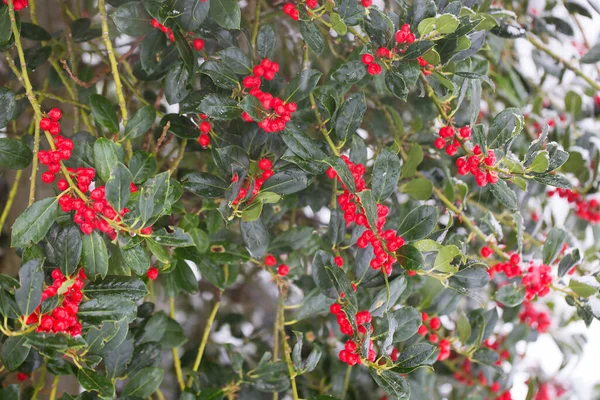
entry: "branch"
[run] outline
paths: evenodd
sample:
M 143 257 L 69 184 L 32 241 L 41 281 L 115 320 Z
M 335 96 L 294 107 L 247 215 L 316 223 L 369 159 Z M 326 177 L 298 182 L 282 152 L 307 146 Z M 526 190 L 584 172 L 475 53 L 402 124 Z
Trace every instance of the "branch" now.
M 192 370 L 193 372 L 197 372 L 201 362 L 202 358 L 210 333 L 213 324 L 220 305 L 219 292 L 217 298 L 214 305 L 210 315 L 207 320 L 204 332 L 200 343 L 195 361 Z M 188 379 L 187 386 L 191 387 L 193 382 L 193 378 L 191 375 Z
M 583 79 L 596 90 L 600 92 L 600 84 L 599 84 L 590 78 L 578 68 L 569 61 L 564 59 L 556 53 L 547 47 L 532 34 L 528 33 L 527 38 L 533 45 L 533 46 L 549 55 L 556 61 L 562 64 L 567 68 Z

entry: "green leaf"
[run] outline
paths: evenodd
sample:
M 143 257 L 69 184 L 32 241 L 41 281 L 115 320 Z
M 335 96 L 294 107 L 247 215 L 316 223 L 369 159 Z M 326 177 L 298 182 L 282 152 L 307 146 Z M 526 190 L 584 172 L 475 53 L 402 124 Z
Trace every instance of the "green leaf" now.
M 156 164 L 156 160 L 152 154 L 147 152 L 139 151 L 134 153 L 129 163 L 129 168 L 131 173 L 133 177 L 132 181 L 136 184 L 142 183 L 152 176 L 156 171 L 157 166 Z
M 164 89 L 166 101 L 170 104 L 177 104 L 187 97 L 190 92 L 189 82 L 190 80 L 190 71 L 181 63 L 179 63 L 170 68 L 165 79 Z
M 9 9 L 6 5 L 6 7 L 0 7 L 0 44 L 6 44 L 11 39 L 12 33 L 10 20 Z
M 344 102 L 335 116 L 335 121 L 334 128 L 337 138 L 344 142 L 348 140 L 357 130 L 360 126 L 367 108 L 365 96 L 361 91 L 350 95 Z
M 365 215 L 368 223 L 370 227 L 376 227 L 378 222 L 378 213 L 377 204 L 375 199 L 371 190 L 365 190 L 359 193 L 360 201 L 364 210 Z
M 298 102 L 309 96 L 309 95 L 315 88 L 322 74 L 321 72 L 311 69 L 305 69 L 300 72 L 290 81 L 286 87 L 285 92 L 283 97 L 286 103 L 293 102 Z
M 130 197 L 131 191 L 130 186 L 133 179 L 132 175 L 124 164 L 119 162 L 111 166 L 111 170 L 110 177 L 106 183 L 105 189 L 106 193 L 106 199 L 115 210 L 119 211 L 125 208 Z
M 239 87 L 238 79 L 234 71 L 224 62 L 215 60 L 208 60 L 203 63 L 200 70 L 200 73 L 207 75 L 212 79 L 216 86 L 226 89 L 233 89 Z M 245 96 L 248 97 L 255 97 L 253 96 Z
M 146 367 L 137 372 L 126 384 L 123 390 L 123 395 L 144 398 L 150 397 L 158 388 L 162 382 L 164 373 L 162 369 L 155 367 Z
M 399 356 L 397 362 L 398 367 L 405 369 L 410 369 L 418 367 L 424 364 L 433 354 L 436 350 L 436 347 L 428 343 L 418 343 L 407 347 Z
M 152 238 L 158 243 L 163 246 L 180 247 L 195 246 L 191 236 L 180 228 L 178 227 L 169 227 L 169 232 L 164 228 L 157 231 L 152 234 Z
M 15 94 L 7 87 L 0 87 L 0 129 L 1 129 L 7 126 L 8 122 L 12 119 L 16 106 Z M 7 167 L 2 160 L 2 154 L 0 153 L 0 166 Z M 0 152 L 3 147 L 0 143 Z M 5 138 L 1 138 L 2 141 L 6 140 Z M 0 43 L 4 42 L 0 38 Z M 0 10 L 0 14 L 3 12 Z
M 115 297 L 122 296 L 133 301 L 137 301 L 144 298 L 148 294 L 148 290 L 145 284 L 140 278 L 133 276 L 116 276 L 110 275 L 102 279 L 96 280 L 87 284 L 83 290 L 86 297 L 93 298 L 98 298 L 114 296 Z
M 139 191 L 137 208 L 142 219 L 140 224 L 144 225 L 153 218 L 161 214 L 166 207 L 170 185 L 170 171 L 165 171 L 146 181 Z
M 302 36 L 304 40 L 308 46 L 312 51 L 318 55 L 322 53 L 324 49 L 325 45 L 325 40 L 322 35 L 315 22 L 311 21 L 299 21 L 299 29 Z
M 218 177 L 209 173 L 201 172 L 193 172 L 184 176 L 182 179 L 184 189 L 198 196 L 210 198 L 216 198 L 223 197 L 229 185 L 225 181 Z
M 507 307 L 515 307 L 519 305 L 524 301 L 526 293 L 525 286 L 521 285 L 517 285 L 516 283 L 511 283 L 501 287 L 497 290 L 495 295 L 495 299 L 502 304 Z
M 25 335 L 21 335 L 19 336 L 12 336 L 7 338 L 2 345 L 2 348 L 0 352 L 0 359 L 8 371 L 15 371 L 27 358 L 31 349 L 29 346 L 25 346 L 27 339 Z M 7 6 L 2 8 L 8 8 Z
M 490 277 L 487 271 L 482 268 L 471 267 L 462 269 L 449 278 L 449 282 L 450 286 L 460 289 L 467 289 L 471 290 L 484 288 L 490 282 Z
M 581 112 L 582 108 L 582 99 L 580 95 L 574 91 L 570 90 L 565 96 L 565 109 L 573 115 L 576 116 Z
M 508 186 L 506 182 L 502 180 L 498 180 L 495 184 L 490 185 L 490 190 L 494 196 L 500 203 L 511 211 L 517 211 L 518 206 L 516 193 L 510 188 Z
M 118 30 L 121 32 L 131 36 L 140 36 L 152 32 L 151 17 L 145 9 L 141 2 L 128 2 L 118 7 L 111 16 Z
M 140 46 L 140 63 L 143 70 L 149 75 L 158 72 L 161 68 L 160 62 L 162 58 L 162 54 L 166 47 L 166 36 L 161 30 L 154 30 L 145 37 Z
M 236 47 L 231 47 L 220 51 L 218 54 L 223 62 L 229 66 L 235 73 L 241 75 L 245 75 L 252 72 L 252 65 L 249 57 L 240 49 Z
M 495 365 L 499 357 L 498 353 L 491 349 L 487 348 L 481 348 L 473 354 L 473 361 L 486 365 L 493 366 Z
M 567 233 L 562 229 L 555 227 L 553 227 L 548 234 L 542 250 L 543 262 L 544 264 L 548 265 L 552 264 L 562 249 L 563 245 L 567 238 Z
M 143 245 L 139 244 L 132 247 L 126 248 L 121 248 L 120 250 L 123 261 L 123 265 L 134 272 L 136 274 L 140 276 L 146 274 L 146 273 L 150 267 L 150 258 Z
M 262 121 L 266 117 L 266 113 L 264 109 L 260 100 L 254 96 L 250 95 L 246 95 L 243 99 L 239 104 L 240 108 L 244 111 L 255 121 Z
M 94 163 L 98 176 L 106 183 L 110 177 L 110 173 L 113 166 L 122 161 L 123 157 L 123 150 L 121 146 L 105 138 L 98 138 L 94 144 L 93 152 L 94 154 Z
M 51 40 L 51 36 L 45 29 L 38 25 L 31 23 L 21 22 L 21 37 L 34 41 L 47 41 Z
M 397 233 L 402 236 L 407 241 L 412 241 L 422 239 L 428 236 L 433 230 L 437 224 L 438 218 L 438 212 L 436 207 L 428 205 L 424 205 L 418 207 L 407 214 L 400 226 Z
M 49 197 L 42 200 L 35 202 L 20 215 L 16 219 L 12 227 L 11 247 L 25 247 L 32 243 L 37 243 L 44 238 L 59 214 L 58 197 Z
M 409 89 L 403 77 L 391 70 L 387 70 L 385 76 L 385 82 L 387 87 L 392 94 L 405 102 L 409 92 Z
M 80 385 L 86 390 L 90 391 L 94 391 L 100 394 L 103 399 L 112 399 L 114 396 L 114 392 L 115 388 L 111 380 L 104 375 L 87 368 L 80 368 L 77 373 L 77 380 Z
M 580 62 L 584 64 L 592 64 L 597 63 L 600 59 L 600 43 L 596 43 L 582 58 L 581 56 Z
M 447 245 L 440 249 L 435 259 L 434 265 L 434 269 L 441 272 L 448 273 L 452 273 L 458 271 L 458 266 L 453 264 L 454 259 L 459 256 L 464 257 L 460 251 L 456 246 L 452 245 Z
M 332 157 L 324 162 L 331 166 L 335 170 L 338 177 L 341 181 L 345 188 L 347 188 L 350 192 L 355 193 L 356 189 L 355 181 L 349 168 L 345 162 L 339 157 Z
M 275 51 L 277 43 L 277 39 L 275 29 L 272 24 L 261 24 L 257 37 L 256 46 L 259 55 L 263 58 L 273 58 Z
M 12 138 L 0 138 L 0 168 L 17 169 L 23 169 L 29 166 L 33 158 L 33 154 L 29 147 L 20 140 Z M 5 109 L 0 108 L 0 127 L 2 124 L 3 115 L 2 114 Z M 0 93 L 0 107 L 2 107 L 2 97 L 2 93 Z
M 241 15 L 241 10 L 237 0 L 210 0 L 210 13 L 215 22 L 226 29 L 240 29 Z
M 108 254 L 106 245 L 101 235 L 96 230 L 90 235 L 85 235 L 83 239 L 82 252 L 82 263 L 85 273 L 90 280 L 95 280 L 97 275 L 104 279 L 108 271 Z
M 177 0 L 175 3 L 174 8 L 182 13 L 176 18 L 177 24 L 185 31 L 196 31 L 204 21 L 208 15 L 210 7 L 210 3 L 208 1 L 196 0 Z
M 308 187 L 309 179 L 306 172 L 296 167 L 291 167 L 277 172 L 272 176 L 266 180 L 261 190 L 269 191 L 283 195 L 295 193 L 300 191 Z
M 431 197 L 433 190 L 433 183 L 429 180 L 425 178 L 418 178 L 410 181 L 406 184 L 401 187 L 400 191 L 418 200 L 427 200 Z
M 242 236 L 249 252 L 254 258 L 260 259 L 265 256 L 267 250 L 270 242 L 269 234 L 264 224 L 261 220 L 257 220 L 249 222 L 242 221 L 240 224 Z
M 374 368 L 369 368 L 369 372 L 376 383 L 380 387 L 388 394 L 397 398 L 409 398 L 410 394 L 410 386 L 404 376 L 400 373 L 389 370 L 383 370 L 379 371 Z
M 376 7 L 371 7 L 368 9 L 369 13 L 369 19 L 366 21 L 365 26 L 366 31 L 371 38 L 371 41 L 378 46 L 386 46 L 392 39 L 394 32 L 394 25 L 390 18 Z
M 327 154 L 321 148 L 321 142 L 312 139 L 298 129 L 292 129 L 289 123 L 281 135 L 281 137 L 290 150 L 305 160 L 312 161 L 312 160 L 319 161 L 325 160 L 327 158 Z
M 123 139 L 134 139 L 139 137 L 145 134 L 152 126 L 156 117 L 156 111 L 154 107 L 149 105 L 138 110 L 135 114 L 129 121 L 124 131 Z
M 458 319 L 457 323 L 457 327 L 459 339 L 462 344 L 466 344 L 471 335 L 472 329 L 469 320 L 464 313 L 461 312 Z
M 92 111 L 92 113 L 96 121 L 108 129 L 111 133 L 115 133 L 119 132 L 119 121 L 116 114 L 115 107 L 108 99 L 101 95 L 96 94 L 92 94 L 90 97 L 90 104 Z
M 547 151 L 541 151 L 536 154 L 536 155 L 533 161 L 529 167 L 528 169 L 532 171 L 537 173 L 541 173 L 545 172 L 548 168 L 549 164 L 548 153 Z
M 582 258 L 578 248 L 563 256 L 559 264 L 558 271 L 558 277 L 562 277 L 574 267 L 578 263 L 582 260 Z
M 495 116 L 489 128 L 488 135 L 488 147 L 491 149 L 501 148 L 511 142 L 521 131 L 524 125 L 524 118 L 521 112 L 518 108 L 506 108 Z
M 102 295 L 101 296 L 93 298 L 80 304 L 78 314 L 78 318 L 84 322 L 92 324 L 98 325 L 104 321 L 117 321 L 126 318 L 131 322 L 135 318 L 137 310 L 136 304 L 124 295 L 120 296 Z
M 444 14 L 436 17 L 435 20 L 435 30 L 442 34 L 449 34 L 454 32 L 457 28 L 459 24 L 459 19 L 455 16 L 451 14 Z
M 80 229 L 75 226 L 70 226 L 60 231 L 56 241 L 56 251 L 57 255 L 56 266 L 59 267 L 63 274 L 66 276 L 73 274 L 81 258 L 82 246 L 82 241 Z
M 417 27 L 417 30 L 421 36 L 423 36 L 427 35 L 435 30 L 436 24 L 436 18 L 430 17 L 431 18 L 426 18 L 420 21 Z
M 331 78 L 343 84 L 351 84 L 356 83 L 363 79 L 366 74 L 366 69 L 364 64 L 359 60 L 353 60 L 341 65 L 337 70 L 332 73 Z
M 199 108 L 201 112 L 207 115 L 211 118 L 221 120 L 230 120 L 236 118 L 241 114 L 241 110 L 238 106 L 237 102 L 229 97 L 221 94 L 211 93 L 204 98 L 201 102 Z
M 535 180 L 545 185 L 551 186 L 568 189 L 572 189 L 572 184 L 570 180 L 563 175 L 555 174 L 548 174 L 544 175 L 539 175 L 534 177 Z
M 400 247 L 396 253 L 398 261 L 403 268 L 407 270 L 415 270 L 422 269 L 425 262 L 424 258 L 420 251 L 415 247 L 411 245 L 405 245 Z
M 44 274 L 42 269 L 43 263 L 43 259 L 34 259 L 27 262 L 20 268 L 19 273 L 20 288 L 15 291 L 15 300 L 22 315 L 27 316 L 31 315 L 36 309 L 41 302 L 42 292 L 42 288 L 44 280 Z
M 415 142 L 413 142 L 408 152 L 408 157 L 404 163 L 402 167 L 401 178 L 408 178 L 413 176 L 416 172 L 417 168 L 423 160 L 423 152 L 419 144 Z
M 410 45 L 404 54 L 402 59 L 410 60 L 414 60 L 423 55 L 428 51 L 434 46 L 434 42 L 427 40 L 422 40 L 414 43 Z
M 585 276 L 581 277 L 572 277 L 569 283 L 569 287 L 578 295 L 582 297 L 589 297 L 597 293 L 600 287 L 600 283 L 593 277 L 589 276 Z
M 330 16 L 330 21 L 329 21 L 332 27 L 332 28 L 338 35 L 343 36 L 347 34 L 348 29 L 342 18 L 341 18 L 339 14 L 335 13 L 332 13 L 328 16 Z

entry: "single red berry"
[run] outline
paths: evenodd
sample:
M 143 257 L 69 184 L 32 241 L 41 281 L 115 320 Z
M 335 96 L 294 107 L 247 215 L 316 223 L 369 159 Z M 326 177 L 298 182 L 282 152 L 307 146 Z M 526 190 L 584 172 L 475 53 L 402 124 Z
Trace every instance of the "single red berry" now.
M 47 184 L 49 184 L 53 182 L 55 178 L 55 174 L 54 174 L 50 172 L 44 172 L 41 177 L 43 182 Z
M 156 267 L 152 267 L 147 271 L 147 275 L 150 280 L 154 280 L 158 277 L 159 273 L 159 271 Z
M 62 178 L 58 180 L 57 185 L 58 189 L 62 191 L 68 189 L 69 185 L 67 181 L 64 179 Z
M 264 171 L 271 170 L 272 168 L 272 161 L 266 158 L 262 158 L 264 159 L 259 160 L 258 165 L 259 168 Z
M 277 271 L 280 276 L 286 276 L 289 272 L 289 267 L 285 264 L 281 264 L 278 268 L 278 270 Z
M 50 126 L 48 130 L 51 135 L 55 136 L 59 134 L 60 132 L 60 125 L 59 123 L 55 121 L 51 121 Z
M 512 254 L 510 258 L 510 263 L 516 265 L 520 263 L 521 259 L 519 255 L 517 254 Z
M 340 256 L 336 256 L 334 259 L 335 264 L 339 267 L 342 267 L 344 265 L 344 261 L 342 257 Z
M 265 256 L 264 262 L 266 266 L 271 267 L 275 266 L 277 262 L 276 257 L 270 254 L 269 254 Z
M 434 145 L 436 148 L 441 150 L 442 149 L 445 147 L 445 140 L 442 138 L 438 138 L 434 141 Z
M 205 148 L 209 146 L 210 144 L 210 137 L 208 134 L 204 133 L 200 135 L 198 141 L 201 146 Z
M 211 131 L 211 123 L 207 121 L 204 121 L 200 123 L 199 127 L 201 132 L 203 133 L 207 133 Z
M 366 53 L 364 54 L 363 54 L 361 58 L 363 63 L 363 64 L 368 65 L 374 62 L 374 56 L 370 54 Z
M 205 43 L 203 39 L 199 38 L 198 38 L 193 41 L 193 45 L 196 51 L 200 51 L 203 50 Z
M 434 330 L 436 330 L 440 328 L 441 324 L 441 322 L 439 318 L 437 317 L 432 317 L 430 321 L 430 327 Z
M 336 315 L 340 313 L 341 311 L 341 305 L 337 303 L 333 303 L 330 307 L 330 311 L 331 313 Z
M 42 118 L 40 121 L 40 129 L 44 131 L 49 131 L 52 124 L 52 120 L 49 118 Z
M 492 253 L 492 249 L 489 247 L 485 246 L 481 248 L 481 256 L 485 258 L 488 258 Z
M 152 226 L 148 226 L 140 230 L 141 233 L 145 235 L 151 235 L 153 231 Z
M 373 1 L 371 0 L 361 0 L 361 4 L 366 8 L 370 7 L 372 5 Z
M 374 63 L 369 64 L 367 68 L 367 72 L 371 75 L 377 75 L 381 73 L 382 72 L 382 68 L 379 64 L 372 62 Z
M 62 112 L 60 109 L 56 108 L 52 108 L 48 113 L 48 115 L 51 119 L 55 121 L 59 121 L 60 120 L 62 116 Z
M 21 372 L 18 372 L 17 377 L 18 380 L 22 382 L 28 379 L 29 375 L 25 373 Z
M 426 326 L 425 325 L 421 325 L 418 330 L 418 334 L 422 336 L 425 336 L 428 332 L 428 330 Z
M 459 135 L 463 138 L 469 138 L 471 134 L 471 130 L 470 126 L 467 125 L 460 128 L 459 133 Z

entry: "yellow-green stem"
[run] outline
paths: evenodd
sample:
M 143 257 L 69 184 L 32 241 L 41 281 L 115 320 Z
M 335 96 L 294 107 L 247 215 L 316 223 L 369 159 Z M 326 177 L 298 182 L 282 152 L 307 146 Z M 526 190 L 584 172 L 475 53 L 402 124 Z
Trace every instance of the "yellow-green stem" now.
M 279 311 L 279 328 L 282 340 L 284 357 L 287 365 L 290 378 L 293 400 L 299 400 L 299 398 L 295 378 L 296 374 L 295 374 L 293 362 L 290 355 L 291 351 L 287 339 L 285 332 L 285 318 L 284 313 L 283 294 L 280 294 Z
M 218 297 L 213 306 L 211 313 L 207 319 L 205 329 L 200 343 L 195 361 L 192 370 L 193 372 L 197 372 L 201 362 L 204 351 L 208 341 L 214 320 L 220 306 L 220 301 Z M 190 376 L 187 383 L 187 387 L 191 387 L 193 382 L 193 378 L 194 377 Z
M 53 400 L 56 398 L 56 394 L 60 377 L 59 375 L 56 375 L 53 380 L 51 391 L 49 398 L 49 400 Z
M 182 369 L 177 347 L 173 347 L 172 352 L 173 360 L 177 381 L 182 392 L 185 388 L 185 383 L 183 377 Z M 173 297 L 169 297 L 170 318 L 175 319 L 175 301 Z
M 9 193 L 9 196 L 6 202 L 4 209 L 0 218 L 0 235 L 4 225 L 14 202 L 15 197 L 17 192 L 20 180 L 23 170 L 17 170 L 15 175 L 15 179 L 12 187 Z

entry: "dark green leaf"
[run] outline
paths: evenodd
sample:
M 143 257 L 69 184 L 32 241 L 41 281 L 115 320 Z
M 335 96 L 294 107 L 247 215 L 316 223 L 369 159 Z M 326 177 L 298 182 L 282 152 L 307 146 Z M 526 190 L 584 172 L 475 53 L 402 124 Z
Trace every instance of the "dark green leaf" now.
M 141 2 L 128 2 L 118 7 L 115 12 L 111 14 L 111 16 L 118 30 L 121 32 L 131 36 L 140 36 L 151 32 L 153 28 L 151 24 L 151 17 L 145 9 Z
M 181 102 L 190 92 L 189 84 L 190 74 L 187 68 L 183 64 L 179 63 L 169 69 L 169 70 L 165 79 L 165 84 L 164 88 L 165 92 L 165 98 L 169 104 L 176 104 Z
M 0 129 L 4 128 L 12 118 L 16 106 L 15 95 L 9 88 L 5 87 L 0 87 Z M 5 167 L 4 163 L 0 154 L 0 166 Z M 0 39 L 0 43 L 2 43 L 1 37 Z M 2 148 L 1 144 L 0 148 Z M 1 9 L 0 12 L 1 15 Z
M 42 269 L 43 263 L 43 259 L 34 259 L 27 262 L 20 268 L 19 273 L 20 288 L 15 291 L 15 299 L 20 311 L 23 316 L 28 316 L 33 313 L 41 302 L 42 292 L 42 288 L 44 280 L 44 274 Z
M 322 74 L 318 71 L 311 69 L 305 69 L 297 74 L 288 84 L 285 90 L 284 98 L 286 103 L 293 102 L 298 102 L 308 96 L 316 86 Z
M 579 249 L 575 249 L 564 256 L 561 260 L 559 264 L 558 271 L 558 276 L 561 277 L 571 270 L 577 263 L 581 261 L 582 258 Z
M 489 128 L 487 142 L 488 140 L 488 147 L 492 149 L 503 147 L 512 141 L 521 131 L 524 125 L 524 118 L 520 110 L 516 108 L 506 108 L 495 116 Z
M 124 138 L 133 139 L 137 138 L 141 136 L 147 132 L 152 126 L 156 117 L 156 111 L 153 106 L 149 105 L 138 110 L 135 114 L 129 121 L 125 129 L 124 134 Z
M 507 307 L 515 307 L 519 305 L 524 301 L 525 297 L 525 287 L 521 285 L 517 285 L 514 283 L 502 286 L 498 289 L 495 295 L 495 299 L 502 304 Z
M 35 202 L 20 215 L 15 221 L 12 228 L 11 247 L 23 247 L 27 246 L 31 243 L 37 243 L 44 238 L 53 223 L 59 215 L 58 197 L 51 197 Z
M 215 84 L 219 87 L 227 89 L 231 89 L 239 87 L 239 83 L 237 77 L 235 73 L 225 62 L 213 60 L 209 60 L 204 62 L 201 67 L 200 72 L 209 76 Z M 255 97 L 253 96 L 246 96 L 246 98 L 251 97 Z
M 110 177 L 110 173 L 113 166 L 122 161 L 123 157 L 123 150 L 121 146 L 105 138 L 99 138 L 94 144 L 93 152 L 94 154 L 94 164 L 98 175 L 105 183 Z
M 85 322 L 98 325 L 104 321 L 116 321 L 125 318 L 131 321 L 135 318 L 137 310 L 136 304 L 125 295 L 115 296 L 102 294 L 102 295 L 81 303 L 79 307 L 78 318 Z
M 34 41 L 47 41 L 51 40 L 51 35 L 43 28 L 41 26 L 26 22 L 21 22 L 21 37 Z
M 366 74 L 366 67 L 362 62 L 358 60 L 354 60 L 341 65 L 336 71 L 332 73 L 331 77 L 335 80 L 343 84 L 350 84 L 359 82 Z
M 103 280 L 106 275 L 108 270 L 108 254 L 106 245 L 101 235 L 96 230 L 90 235 L 85 235 L 83 239 L 82 252 L 82 264 L 87 277 L 93 281 L 98 274 Z
M 136 184 L 142 183 L 152 176 L 156 171 L 156 161 L 153 155 L 149 153 L 143 151 L 139 151 L 134 153 L 129 163 L 129 167 L 131 174 L 132 172 L 133 179 L 132 181 Z
M 260 259 L 265 255 L 270 242 L 270 238 L 267 229 L 261 220 L 256 220 L 251 222 L 245 222 L 243 221 L 240 223 L 242 236 L 248 250 L 253 257 Z
M 418 207 L 407 214 L 400 226 L 398 230 L 398 234 L 408 241 L 413 241 L 427 237 L 433 230 L 437 224 L 438 216 L 438 212 L 436 207 L 427 205 L 423 205 Z
M 104 398 L 112 398 L 114 395 L 114 391 L 115 391 L 113 383 L 104 375 L 87 368 L 83 368 L 78 370 L 77 376 L 77 380 L 80 385 L 86 390 L 90 391 L 94 391 L 98 393 Z
M 341 141 L 345 142 L 353 135 L 360 126 L 367 108 L 365 96 L 363 92 L 358 92 L 349 96 L 344 102 L 336 114 L 334 128 L 336 135 Z
M 515 192 L 508 186 L 506 182 L 502 180 L 498 180 L 495 184 L 490 185 L 490 190 L 494 196 L 502 205 L 506 207 L 511 211 L 517 211 L 517 197 Z
M 0 359 L 8 371 L 15 371 L 27 358 L 30 352 L 30 347 L 25 345 L 27 339 L 25 335 L 18 336 L 7 337 L 3 344 L 0 353 Z M 2 8 L 8 8 L 7 6 Z
M 563 245 L 567 238 L 567 233 L 562 229 L 555 227 L 553 227 L 548 234 L 542 250 L 543 260 L 544 264 L 548 265 L 552 264 L 562 249 Z
M 119 121 L 116 114 L 115 107 L 108 99 L 101 95 L 96 94 L 92 94 L 90 97 L 90 104 L 94 118 L 102 125 L 108 129 L 112 133 L 119 132 Z
M 130 196 L 131 192 L 132 175 L 124 164 L 120 163 L 117 163 L 111 166 L 111 170 L 110 177 L 106 183 L 105 189 L 106 191 L 106 199 L 115 210 L 119 211 L 125 208 Z
M 325 45 L 325 41 L 322 35 L 315 22 L 311 21 L 299 21 L 299 29 L 302 36 L 304 40 L 311 50 L 318 55 L 322 53 Z
M 57 265 L 65 276 L 73 274 L 81 258 L 82 248 L 82 241 L 80 229 L 74 225 L 61 230 L 56 241 Z
M 273 176 L 266 180 L 261 190 L 268 191 L 283 195 L 295 193 L 304 189 L 309 185 L 309 179 L 305 171 L 295 167 L 292 167 L 275 173 Z
M 397 398 L 408 398 L 410 395 L 410 386 L 404 376 L 400 373 L 389 370 L 378 370 L 373 368 L 369 368 L 369 372 L 376 383 L 380 387 L 388 394 Z
M 261 24 L 258 34 L 256 48 L 257 46 L 258 54 L 263 58 L 273 58 L 277 42 L 277 39 L 274 26 L 271 24 Z
M 240 29 L 241 15 L 241 10 L 237 0 L 210 0 L 210 13 L 215 22 L 226 29 Z
M 396 189 L 400 173 L 401 164 L 399 158 L 395 152 L 387 148 L 383 148 L 375 161 L 372 176 L 372 191 L 376 200 L 380 202 L 388 198 Z
M 218 177 L 209 173 L 201 172 L 192 172 L 183 177 L 182 181 L 184 189 L 198 196 L 210 198 L 216 198 L 223 197 L 229 185 L 225 181 Z
M 127 396 L 133 396 L 141 398 L 146 398 L 151 396 L 158 388 L 162 382 L 164 372 L 162 369 L 154 367 L 146 367 L 137 372 L 126 384 L 123 390 L 123 394 Z
M 29 147 L 20 140 L 12 138 L 0 138 L 0 168 L 17 169 L 23 169 L 29 166 L 32 160 L 33 154 Z M 5 110 L 12 113 L 11 107 L 3 102 L 4 98 L 0 91 L 0 107 L 7 105 L 8 109 L 4 109 L 0 108 L 0 126 L 2 126 Z M 9 122 L 7 118 L 5 122 Z
M 200 107 L 201 112 L 212 118 L 222 120 L 230 120 L 236 118 L 241 114 L 241 110 L 238 106 L 237 102 L 229 97 L 219 94 L 211 93 L 204 98 L 200 104 L 199 109 Z

